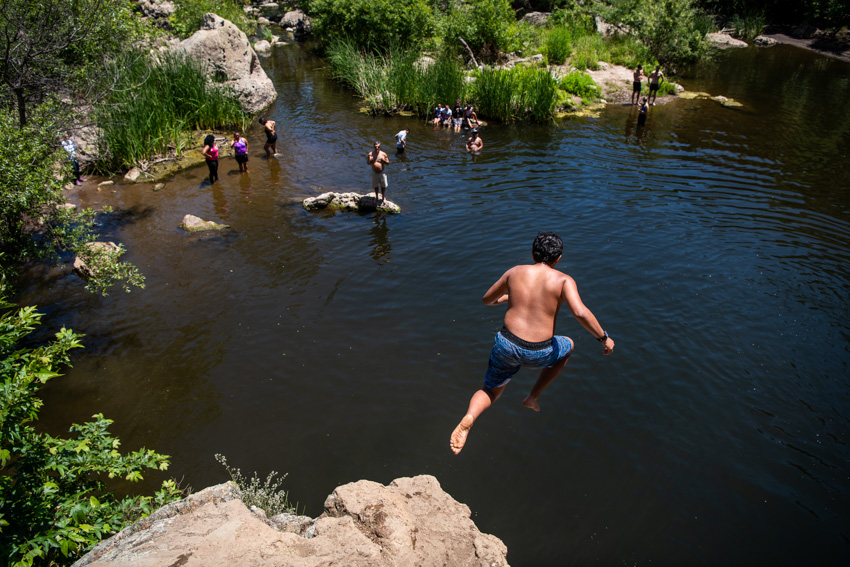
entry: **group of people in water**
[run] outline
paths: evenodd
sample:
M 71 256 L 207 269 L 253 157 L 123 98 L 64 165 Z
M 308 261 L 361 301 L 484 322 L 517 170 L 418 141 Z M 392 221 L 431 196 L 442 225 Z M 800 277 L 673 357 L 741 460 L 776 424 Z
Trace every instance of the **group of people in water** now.
M 643 66 L 639 64 L 633 74 L 633 90 L 631 96 L 631 104 L 634 105 L 639 99 L 638 125 L 641 126 L 645 125 L 648 113 L 648 107 L 655 105 L 658 92 L 660 88 L 660 84 L 664 82 L 664 76 L 658 64 L 649 75 L 644 75 Z M 649 95 L 641 98 L 642 86 L 642 79 L 647 78 L 649 82 Z
M 211 185 L 219 179 L 218 172 L 219 151 L 213 134 L 209 134 L 205 137 L 202 152 L 209 170 L 209 180 Z M 233 137 L 229 144 L 234 152 L 234 156 L 239 168 L 240 173 L 248 173 L 248 140 L 238 132 L 234 132 Z M 279 155 L 276 148 L 277 136 L 275 129 L 276 122 L 272 120 L 265 120 L 261 118 L 258 122 L 263 126 L 266 137 L 264 148 L 267 158 L 275 157 Z
M 473 106 L 468 104 L 464 107 L 457 99 L 453 110 L 447 103 L 445 106 L 438 104 L 434 110 L 432 120 L 433 124 L 448 127 L 452 127 L 454 131 L 459 132 L 463 129 L 474 129 L 481 125 Z

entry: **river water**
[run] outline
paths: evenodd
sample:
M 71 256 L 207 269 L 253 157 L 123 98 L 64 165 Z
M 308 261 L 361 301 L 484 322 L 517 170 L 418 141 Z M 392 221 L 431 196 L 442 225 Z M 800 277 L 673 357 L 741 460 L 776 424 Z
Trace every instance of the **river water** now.
M 263 61 L 281 96 L 268 115 L 278 121 L 280 158 L 264 161 L 259 129 L 250 131 L 250 173 L 241 176 L 231 159 L 222 161 L 220 182 L 209 188 L 204 165 L 179 175 L 156 193 L 150 185 L 84 186 L 72 199 L 80 205 L 116 207 L 103 230 L 148 277 L 145 290 L 92 297 L 68 271 L 49 272 L 23 282 L 20 304 L 39 304 L 50 332 L 65 324 L 86 335 L 73 369 L 47 387 L 43 425 L 57 433 L 99 411 L 112 419 L 125 448 L 150 447 L 173 456 L 169 473 L 196 490 L 228 478 L 212 456 L 220 452 L 245 473 L 287 472 L 286 486 L 311 516 L 321 513 L 324 499 L 337 485 L 366 478 L 385 484 L 400 476 L 434 474 L 451 495 L 470 506 L 477 526 L 508 544 L 510 565 L 847 565 L 850 558 L 850 316 L 850 111 L 850 64 L 789 47 L 735 51 L 691 71 L 682 81 L 688 89 L 729 96 L 745 106 L 731 110 L 709 100 L 681 100 L 651 108 L 647 127 L 638 130 L 633 107 L 610 105 L 599 118 L 485 127 L 481 155 L 466 154 L 462 135 L 435 129 L 412 117 L 376 118 L 358 112 L 358 100 L 330 79 L 320 60 L 293 44 Z M 476 425 L 459 457 L 449 451 L 448 438 L 482 379 L 504 308 L 482 306 L 482 293 L 510 266 L 530 261 L 530 245 L 538 230 L 554 230 L 566 240 L 560 268 L 574 276 L 584 301 L 617 343 L 609 358 L 568 313 L 561 314 L 557 332 L 573 337 L 577 349 L 561 377 L 542 396 L 539 415 L 520 406 L 537 373 L 524 369 Z M 299 200 L 326 190 L 369 191 L 365 155 L 375 138 L 392 150 L 394 133 L 410 128 L 407 157 L 390 156 L 388 197 L 404 209 L 400 216 L 306 211 Z M 224 235 L 191 235 L 177 228 L 186 212 L 231 225 Z M 149 489 L 168 477 L 153 474 L 144 481 Z

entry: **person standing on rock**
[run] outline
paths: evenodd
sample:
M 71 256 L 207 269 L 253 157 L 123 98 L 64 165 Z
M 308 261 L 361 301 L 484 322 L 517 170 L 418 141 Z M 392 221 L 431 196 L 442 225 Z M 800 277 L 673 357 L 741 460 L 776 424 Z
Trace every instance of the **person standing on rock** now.
M 247 167 L 248 159 L 248 141 L 237 132 L 235 132 L 234 137 L 230 144 L 234 150 L 235 158 L 239 167 L 239 172 L 248 172 L 248 165 Z
M 641 64 L 639 64 L 633 74 L 633 91 L 631 97 L 631 104 L 634 105 L 639 100 L 641 92 L 642 86 L 642 79 L 646 77 L 643 72 L 643 68 Z
M 389 164 L 388 155 L 382 151 L 380 142 L 375 141 L 373 147 L 373 151 L 368 153 L 366 157 L 366 161 L 371 167 L 371 185 L 375 191 L 375 201 L 376 205 L 385 200 L 385 192 L 388 185 L 385 170 L 385 166 Z M 380 202 L 378 198 L 379 187 L 381 195 Z
M 264 148 L 267 159 L 273 156 L 276 157 L 279 155 L 276 148 L 276 143 L 278 138 L 275 129 L 275 121 L 271 120 L 263 120 L 261 117 L 258 122 L 263 125 L 267 139 Z
M 534 264 L 515 266 L 503 274 L 483 296 L 484 305 L 507 305 L 503 327 L 496 336 L 485 377 L 484 387 L 473 394 L 466 413 L 451 435 L 450 447 L 454 454 L 460 453 L 466 442 L 469 431 L 478 417 L 498 399 L 512 378 L 523 365 L 543 369 L 531 391 L 522 403 L 527 408 L 540 412 L 538 398 L 563 369 L 573 351 L 574 344 L 571 338 L 553 335 L 560 306 L 565 303 L 574 317 L 602 344 L 604 356 L 613 353 L 614 342 L 603 329 L 593 314 L 581 301 L 574 279 L 555 268 L 562 256 L 563 243 L 558 234 L 540 231 L 533 242 L 532 253 Z
M 219 152 L 215 142 L 215 136 L 212 134 L 208 134 L 204 140 L 204 146 L 202 150 L 202 155 L 204 155 L 209 171 L 209 180 L 211 185 L 219 179 L 218 174 L 218 160 Z
M 649 74 L 649 104 L 654 106 L 658 91 L 660 87 L 660 83 L 663 83 L 664 79 L 663 73 L 660 70 L 660 65 L 656 65 L 655 70 Z

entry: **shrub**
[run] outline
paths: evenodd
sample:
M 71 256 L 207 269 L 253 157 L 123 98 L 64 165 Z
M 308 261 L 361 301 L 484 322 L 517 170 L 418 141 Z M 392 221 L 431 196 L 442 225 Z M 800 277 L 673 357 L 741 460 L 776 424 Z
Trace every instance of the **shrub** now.
M 240 500 L 249 508 L 253 506 L 263 510 L 268 517 L 283 514 L 297 514 L 297 505 L 290 505 L 288 493 L 280 487 L 287 475 L 283 475 L 277 480 L 278 473 L 274 470 L 266 477 L 265 481 L 261 481 L 255 472 L 250 479 L 246 479 L 238 468 L 231 468 L 227 463 L 226 457 L 216 453 L 215 458 L 227 471 L 236 487 Z
M 587 102 L 601 97 L 601 87 L 587 74 L 579 71 L 575 71 L 568 74 L 561 79 L 559 85 L 563 90 L 574 95 L 581 97 L 583 101 Z
M 563 64 L 570 55 L 572 48 L 572 33 L 566 28 L 559 26 L 549 30 L 546 36 L 546 51 L 548 60 L 550 64 L 559 65 Z
M 394 45 L 405 47 L 419 45 L 426 38 L 430 36 L 433 29 L 433 18 L 431 9 L 426 0 L 315 0 L 310 3 L 309 10 L 316 36 L 321 37 L 326 46 L 344 38 L 352 40 L 357 49 L 370 49 L 378 51 Z
M 175 0 L 175 11 L 171 18 L 172 26 L 176 34 L 182 38 L 187 38 L 200 29 L 204 14 L 212 12 L 230 21 L 247 35 L 254 35 L 255 27 L 249 20 L 241 7 L 241 3 L 234 0 Z
M 60 375 L 56 370 L 69 364 L 69 350 L 80 347 L 79 336 L 64 328 L 57 333 L 54 341 L 35 348 L 22 346 L 26 338 L 40 323 L 41 316 L 31 306 L 0 315 L 0 502 L 0 548 L 4 552 L 3 563 L 16 565 L 68 565 L 100 541 L 165 503 L 181 497 L 174 481 L 166 481 L 155 496 L 118 498 L 106 490 L 102 477 L 119 477 L 129 481 L 141 481 L 144 469 L 166 470 L 169 457 L 144 449 L 125 454 L 118 452 L 120 441 L 109 434 L 108 428 L 112 421 L 97 413 L 93 421 L 70 427 L 70 438 L 52 437 L 34 426 L 43 403 L 38 394 L 44 384 Z M 11 305 L 0 299 L 0 309 L 8 309 Z
M 580 70 L 597 69 L 599 61 L 604 59 L 605 54 L 607 53 L 605 43 L 602 37 L 598 35 L 586 35 L 578 38 L 574 47 L 574 54 L 571 60 L 572 65 Z
M 172 149 L 179 154 L 187 142 L 187 132 L 196 128 L 205 129 L 231 127 L 243 129 L 249 118 L 242 110 L 238 99 L 223 86 L 211 82 L 202 63 L 175 53 L 169 53 L 156 60 L 146 55 L 138 55 L 115 63 L 126 68 L 118 85 L 105 105 L 98 110 L 103 133 L 100 141 L 103 160 L 99 165 L 101 169 L 117 169 L 130 167 L 157 154 L 165 154 Z
M 765 14 L 763 10 L 752 12 L 747 12 L 743 14 L 735 14 L 730 21 L 730 25 L 733 30 L 734 35 L 743 40 L 750 42 L 756 37 L 761 34 L 765 26 Z

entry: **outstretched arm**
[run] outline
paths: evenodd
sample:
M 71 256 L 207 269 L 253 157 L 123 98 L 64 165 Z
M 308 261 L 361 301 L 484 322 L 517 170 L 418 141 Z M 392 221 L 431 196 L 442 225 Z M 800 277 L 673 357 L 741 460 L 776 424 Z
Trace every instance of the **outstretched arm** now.
M 562 293 L 562 299 L 573 315 L 582 325 L 585 329 L 589 332 L 598 340 L 604 336 L 605 332 L 593 314 L 583 303 L 580 297 L 574 280 L 570 277 L 566 276 L 563 286 Z M 610 338 L 608 338 L 602 343 L 604 348 L 603 354 L 608 355 L 613 351 L 614 345 L 614 341 Z

